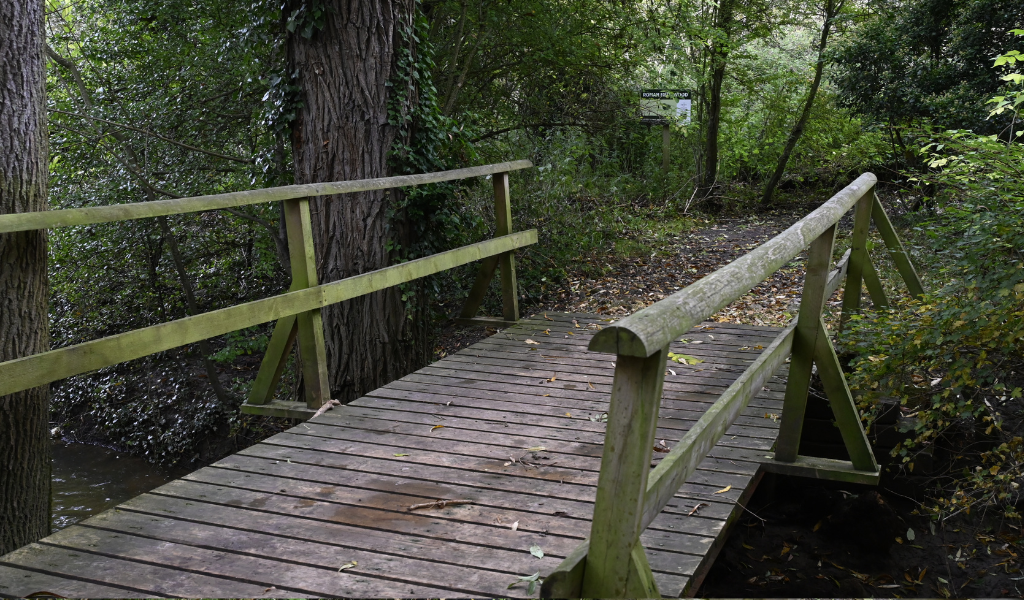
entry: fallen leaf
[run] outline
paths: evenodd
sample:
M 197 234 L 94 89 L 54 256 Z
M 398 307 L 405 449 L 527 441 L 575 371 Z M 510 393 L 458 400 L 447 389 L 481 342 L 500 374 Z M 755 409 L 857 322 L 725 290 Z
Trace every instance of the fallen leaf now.
M 919 583 L 922 582 L 925 575 L 927 571 L 927 567 L 921 571 L 917 580 Z
M 692 516 L 696 514 L 699 510 L 699 509 L 709 505 L 706 503 L 698 503 L 698 504 L 694 506 L 692 510 L 688 513 L 688 516 Z
M 409 456 L 409 454 L 405 453 L 396 453 L 392 456 L 399 457 L 404 457 Z
M 672 375 L 674 376 L 678 374 L 672 369 L 668 369 L 668 372 Z
M 757 345 L 753 347 L 758 350 L 763 350 L 764 347 L 761 345 Z
M 587 382 L 590 389 L 596 389 L 589 380 Z
M 525 341 L 526 344 L 539 345 L 540 345 L 540 343 L 528 338 Z
M 548 397 L 552 394 L 545 394 L 541 397 Z
M 530 447 L 526 449 L 529 452 L 540 452 L 546 450 L 546 447 L 542 446 L 533 446 L 535 447 Z
M 437 429 L 445 427 L 442 425 L 435 425 L 431 427 L 431 431 L 433 431 Z
M 516 531 L 518 528 L 519 523 L 520 522 L 516 521 L 510 526 L 510 528 L 512 531 Z
M 566 418 L 567 417 L 571 417 L 571 413 L 567 413 L 569 412 L 565 413 Z
M 821 527 L 824 521 L 818 521 L 814 526 L 812 530 L 813 531 L 815 532 L 819 530 Z
M 718 494 L 725 493 L 731 490 L 732 485 L 729 485 L 724 488 L 715 492 L 714 493 L 714 494 Z
M 358 561 L 352 561 L 342 565 L 338 570 L 338 572 L 356 567 L 358 563 L 356 562 Z
M 542 332 L 546 335 L 550 335 L 550 329 L 546 329 Z
M 311 419 L 315 418 L 321 415 L 330 410 L 335 406 L 340 405 L 339 401 L 332 399 L 329 400 L 317 410 Z
M 540 576 L 539 572 L 529 576 L 522 576 L 518 578 L 518 580 L 508 585 L 508 590 L 514 586 L 524 582 L 528 583 L 527 594 L 532 596 L 535 590 L 537 582 Z
M 546 380 L 549 382 L 553 382 L 556 380 L 556 376 L 554 373 L 553 376 L 550 378 Z
M 545 312 L 543 316 L 546 320 L 553 321 L 554 319 L 549 318 Z
M 914 541 L 916 537 L 915 534 L 914 530 L 912 528 L 908 528 L 906 536 L 907 541 Z
M 538 545 L 535 545 L 530 548 L 530 553 L 534 556 L 539 559 L 544 557 L 544 553 Z
M 745 543 L 742 543 L 742 547 L 746 549 L 752 550 L 755 548 Z
M 900 537 L 896 537 L 895 540 L 898 544 L 903 544 L 904 542 L 902 538 Z

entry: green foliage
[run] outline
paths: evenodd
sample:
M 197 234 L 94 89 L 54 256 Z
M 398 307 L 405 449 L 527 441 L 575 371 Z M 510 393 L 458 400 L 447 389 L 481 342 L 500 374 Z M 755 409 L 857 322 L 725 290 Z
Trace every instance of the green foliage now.
M 870 408 L 879 397 L 895 397 L 916 415 L 916 426 L 894 451 L 908 464 L 924 446 L 960 441 L 957 451 L 967 453 L 966 442 L 982 445 L 981 464 L 954 483 L 955 490 L 936 501 L 935 514 L 944 516 L 977 505 L 1003 505 L 1008 515 L 1016 516 L 1018 481 L 1024 474 L 1024 443 L 1019 435 L 1024 377 L 1024 188 L 1021 169 L 1024 153 L 1021 144 L 965 131 L 936 132 L 922 150 L 925 163 L 935 169 L 919 179 L 924 188 L 937 190 L 934 213 L 915 228 L 943 266 L 933 277 L 935 288 L 920 301 L 898 303 L 896 310 L 856 320 L 846 341 L 848 350 L 856 353 L 850 387 L 859 390 L 863 408 Z
M 884 5 L 867 17 L 867 21 L 836 47 L 831 58 L 836 65 L 833 79 L 845 104 L 881 122 L 902 125 L 927 120 L 943 128 L 968 128 L 988 134 L 1002 125 L 985 121 L 984 99 L 997 91 L 1002 83 L 991 69 L 991 60 L 1011 42 L 1010 28 L 1024 21 L 1024 5 L 1013 0 L 914 0 Z
M 217 363 L 230 363 L 240 356 L 245 355 L 262 355 L 266 350 L 269 340 L 269 336 L 259 330 L 263 327 L 256 327 L 232 332 L 224 336 L 224 347 L 209 357 Z

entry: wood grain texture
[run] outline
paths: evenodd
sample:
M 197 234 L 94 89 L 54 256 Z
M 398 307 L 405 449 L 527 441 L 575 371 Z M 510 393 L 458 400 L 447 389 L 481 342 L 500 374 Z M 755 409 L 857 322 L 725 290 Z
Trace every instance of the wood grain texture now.
M 535 243 L 537 239 L 537 230 L 529 230 L 411 261 L 347 279 L 287 293 L 239 305 L 47 352 L 0 363 L 0 396 L 41 385 L 53 381 L 248 327 L 302 313 L 380 290 L 490 256 Z
M 608 322 L 597 316 L 550 314 L 525 320 L 496 336 L 296 427 L 46 539 L 26 552 L 0 557 L 0 568 L 33 574 L 26 582 L 46 582 L 47 590 L 73 597 L 94 589 L 101 596 L 187 595 L 207 597 L 341 596 L 348 597 L 527 597 L 525 583 L 508 588 L 522 576 L 553 573 L 590 535 L 606 425 L 599 417 L 608 411 L 614 368 L 607 356 L 586 351 L 587 339 Z M 779 412 L 785 380 L 772 376 L 709 454 L 655 514 L 639 538 L 647 562 L 652 578 L 649 585 L 667 596 L 680 596 L 699 582 L 757 480 L 778 424 L 765 415 Z M 687 435 L 702 414 L 761 353 L 738 348 L 769 343 L 781 333 L 778 329 L 706 324 L 715 330 L 694 330 L 689 337 L 716 335 L 706 346 L 675 343 L 670 349 L 703 357 L 702 370 L 671 363 L 676 376 L 667 375 L 652 444 L 666 449 Z M 541 328 L 578 334 L 560 339 L 557 368 L 550 370 L 548 342 L 535 351 L 523 341 Z M 410 511 L 408 507 L 441 499 L 464 500 L 466 504 Z M 647 451 L 646 457 L 657 466 L 669 453 Z M 17 595 L 39 590 L 14 585 L 3 594 Z M 545 552 L 542 560 L 529 553 L 534 544 Z
M 18 214 L 0 215 L 0 233 L 34 230 L 128 220 L 205 211 L 300 198 L 344 194 L 376 190 L 383 190 L 463 179 L 529 168 L 533 166 L 528 159 L 433 173 L 318 183 L 312 183 L 195 197 L 41 212 L 24 211 Z M 334 201 L 344 202 L 343 198 Z
M 589 348 L 594 351 L 641 357 L 649 356 L 680 336 L 695 325 L 740 297 L 795 257 L 837 221 L 861 198 L 872 190 L 877 179 L 873 174 L 866 173 L 838 193 L 820 207 L 780 234 L 749 253 L 659 302 L 617 322 L 594 337 Z

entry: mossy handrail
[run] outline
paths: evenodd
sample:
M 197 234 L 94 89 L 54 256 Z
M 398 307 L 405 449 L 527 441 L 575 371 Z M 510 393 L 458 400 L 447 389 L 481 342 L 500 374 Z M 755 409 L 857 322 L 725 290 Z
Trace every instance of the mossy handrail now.
M 921 296 L 924 288 L 874 192 L 877 177 L 867 172 L 784 232 L 726 266 L 657 303 L 604 328 L 591 339 L 589 350 L 617 354 L 603 451 L 590 536 L 543 581 L 541 598 L 590 598 L 656 597 L 660 596 L 639 538 L 773 373 L 791 358 L 776 454 L 761 465 L 767 471 L 877 484 L 879 470 L 821 315 L 826 300 L 845 281 L 843 320 L 859 308 L 863 282 L 877 308 L 887 305 L 867 250 L 867 235 L 872 218 L 912 296 Z M 670 343 L 762 282 L 809 247 L 800 312 L 652 470 L 650 463 Z M 851 460 L 843 461 L 797 455 L 813 362 L 816 366 Z M 831 268 L 838 221 L 856 205 L 850 250 Z
M 326 357 L 320 313 L 322 307 L 394 286 L 475 261 L 483 262 L 474 290 L 462 313 L 464 322 L 513 322 L 518 319 L 513 251 L 537 242 L 537 230 L 512 232 L 508 184 L 508 172 L 531 167 L 531 161 L 522 160 L 441 172 L 355 181 L 297 185 L 197 197 L 108 206 L 0 215 L 0 233 L 118 221 L 195 212 L 283 200 L 293 278 L 291 289 L 286 293 L 0 363 L 0 397 L 72 376 L 271 321 L 278 322 L 245 411 L 258 413 L 269 402 L 286 358 L 297 337 L 300 345 L 307 401 L 283 408 L 277 406 L 264 414 L 305 418 L 329 399 L 326 377 Z M 496 238 L 333 282 L 317 283 L 309 209 L 309 197 L 411 186 L 489 175 L 493 178 L 497 225 Z M 489 283 L 499 265 L 502 270 L 504 319 L 474 318 Z

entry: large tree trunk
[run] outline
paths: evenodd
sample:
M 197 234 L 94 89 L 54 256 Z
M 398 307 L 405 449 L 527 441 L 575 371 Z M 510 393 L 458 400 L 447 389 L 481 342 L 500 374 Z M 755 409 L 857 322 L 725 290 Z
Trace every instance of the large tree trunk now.
M 707 120 L 704 159 L 701 177 L 699 196 L 705 199 L 709 209 L 716 210 L 721 209 L 721 202 L 715 195 L 718 177 L 719 147 L 719 136 L 721 113 L 721 100 L 722 88 L 731 42 L 730 37 L 733 20 L 734 0 L 720 0 L 715 20 L 716 38 L 712 43 L 710 51 L 710 60 L 711 78 L 707 101 Z
M 404 41 L 401 32 L 411 28 L 414 5 L 413 0 L 325 0 L 322 29 L 314 27 L 309 38 L 303 36 L 301 27 L 289 38 L 289 61 L 299 76 L 303 105 L 293 126 L 293 149 L 296 183 L 350 180 L 387 176 L 388 152 L 397 132 L 388 122 L 389 99 L 396 89 L 388 85 L 394 74 L 396 52 Z M 394 288 L 324 308 L 323 317 L 332 397 L 345 402 L 407 373 L 416 364 L 417 354 L 409 346 L 409 326 L 399 289 Z M 389 264 L 389 193 L 365 192 L 314 199 L 311 207 L 320 282 L 329 282 L 384 267 Z
M 45 100 L 44 27 L 44 3 L 40 0 L 0 1 L 0 215 L 47 209 L 48 143 Z M 50 449 L 48 433 L 48 385 L 0 398 L 0 555 L 49 535 L 50 527 Z M 43 352 L 49 348 L 48 319 L 47 242 L 45 231 L 0 234 L 0 362 Z
M 764 188 L 760 204 L 765 208 L 770 204 L 774 193 L 784 173 L 796 145 L 803 134 L 811 112 L 822 77 L 828 39 L 836 16 L 846 0 L 824 0 L 824 20 L 819 41 L 817 59 L 814 76 L 800 115 L 789 136 L 776 168 L 771 178 Z

